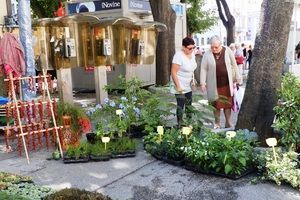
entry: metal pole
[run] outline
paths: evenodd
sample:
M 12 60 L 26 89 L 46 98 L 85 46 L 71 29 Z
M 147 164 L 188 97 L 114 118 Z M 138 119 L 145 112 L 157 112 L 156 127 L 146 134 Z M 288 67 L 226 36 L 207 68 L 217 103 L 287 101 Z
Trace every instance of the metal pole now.
M 20 36 L 20 40 L 24 49 L 25 60 L 26 66 L 26 76 L 35 76 L 34 56 L 33 52 L 32 41 L 32 29 L 30 7 L 30 0 L 19 0 L 18 3 L 18 21 L 20 30 L 19 32 Z M 23 95 L 23 100 L 30 100 L 36 96 L 36 92 L 28 90 L 29 86 L 29 81 L 24 81 L 22 85 Z

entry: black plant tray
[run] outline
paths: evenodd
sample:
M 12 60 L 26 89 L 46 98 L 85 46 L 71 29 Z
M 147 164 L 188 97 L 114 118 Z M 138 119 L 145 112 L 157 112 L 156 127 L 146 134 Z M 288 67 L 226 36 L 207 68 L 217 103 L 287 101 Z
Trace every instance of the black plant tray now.
M 135 157 L 136 155 L 136 153 L 134 152 L 125 152 L 121 154 L 113 154 L 112 153 L 111 158 L 122 158 Z
M 74 163 L 84 163 L 89 161 L 89 157 L 84 157 L 86 158 L 81 158 L 77 159 L 73 158 L 64 158 L 63 161 L 65 164 Z
M 244 171 L 239 175 L 227 174 L 219 172 L 218 172 L 211 170 L 205 170 L 195 166 L 189 165 L 191 164 L 185 164 L 184 168 L 186 169 L 197 173 L 208 174 L 214 175 L 218 176 L 235 180 L 239 179 L 255 171 L 255 169 L 251 167 L 252 168 L 249 168 Z
M 109 161 L 111 157 L 111 155 L 100 156 L 90 155 L 90 160 L 93 161 L 97 162 L 100 161 Z
M 164 158 L 162 156 L 155 154 L 151 154 L 152 156 L 158 160 L 162 160 L 163 162 Z
M 183 166 L 184 164 L 184 160 L 176 160 L 170 159 L 166 157 L 163 157 L 162 160 L 169 164 L 176 166 Z
M 207 170 L 205 170 L 201 168 L 197 167 L 187 163 L 185 163 L 184 168 L 190 171 L 192 171 L 198 173 L 206 174 L 210 174 L 211 173 Z
M 245 176 L 254 172 L 256 170 L 253 168 L 249 168 L 244 171 L 240 173 L 242 174 L 228 174 L 212 171 L 209 172 L 209 173 L 217 176 L 221 176 L 222 177 L 231 179 L 236 180 L 241 178 Z

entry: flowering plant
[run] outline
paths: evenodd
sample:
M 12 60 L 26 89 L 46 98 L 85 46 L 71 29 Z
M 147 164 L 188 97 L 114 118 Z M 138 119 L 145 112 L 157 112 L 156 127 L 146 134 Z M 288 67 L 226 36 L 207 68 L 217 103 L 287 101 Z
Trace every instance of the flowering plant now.
M 96 134 L 100 137 L 105 136 L 109 136 L 113 138 L 116 133 L 120 137 L 127 131 L 130 125 L 138 123 L 140 113 L 140 109 L 137 106 L 137 98 L 133 96 L 133 97 L 129 99 L 123 96 L 118 99 L 114 100 L 106 98 L 103 105 L 98 104 L 95 108 L 92 108 L 87 111 L 87 115 L 91 117 L 96 123 Z
M 91 125 L 90 120 L 86 117 L 81 117 L 81 119 L 80 117 L 78 121 L 81 131 L 84 133 L 89 133 L 87 132 L 91 131 Z

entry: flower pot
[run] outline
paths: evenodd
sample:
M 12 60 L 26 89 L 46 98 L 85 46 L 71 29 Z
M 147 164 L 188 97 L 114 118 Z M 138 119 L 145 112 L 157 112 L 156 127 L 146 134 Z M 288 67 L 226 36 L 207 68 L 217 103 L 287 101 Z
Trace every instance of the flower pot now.
M 64 126 L 66 128 L 70 128 L 71 124 L 71 116 L 67 115 L 66 115 L 62 116 L 63 127 Z

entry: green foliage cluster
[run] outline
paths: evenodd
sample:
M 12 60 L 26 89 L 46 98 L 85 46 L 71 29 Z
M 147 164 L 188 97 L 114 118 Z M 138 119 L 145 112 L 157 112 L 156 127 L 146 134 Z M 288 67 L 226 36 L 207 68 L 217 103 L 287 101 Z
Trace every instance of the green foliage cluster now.
M 109 145 L 109 151 L 113 154 L 121 154 L 127 152 L 135 152 L 136 148 L 136 141 L 133 139 L 126 137 L 121 137 L 123 138 L 119 138 L 116 140 L 111 141 L 108 145 Z
M 274 125 L 275 127 L 283 132 L 283 136 L 281 140 L 282 144 L 286 146 L 287 148 L 291 148 L 295 149 L 300 143 L 300 81 L 294 74 L 288 73 L 282 78 L 282 82 L 281 87 L 278 91 L 278 95 L 280 100 L 278 105 L 274 109 L 276 113 L 276 119 Z
M 156 127 L 161 125 L 164 126 L 166 125 L 168 121 L 167 117 L 171 115 L 172 114 L 171 112 L 172 108 L 175 108 L 175 104 L 174 106 L 169 100 L 167 96 L 163 96 L 158 94 L 153 94 L 146 99 L 145 99 L 141 109 L 141 123 L 144 127 L 144 130 L 148 133 L 150 133 L 156 131 Z
M 32 178 L 27 176 L 24 176 L 16 174 L 4 172 L 0 172 L 0 189 L 4 189 L 13 184 L 17 184 L 23 182 L 32 182 Z
M 158 134 L 153 132 L 148 135 L 144 137 L 144 142 L 146 151 L 156 156 L 161 157 L 165 157 L 169 159 L 177 161 L 185 159 L 184 158 L 184 153 L 182 147 L 185 146 L 185 139 L 181 133 L 179 129 L 171 128 L 172 129 L 167 129 L 163 135 L 160 138 Z
M 19 195 L 14 194 L 10 194 L 4 191 L 0 191 L 0 199 L 3 200 L 1 199 L 6 200 L 31 200 L 31 199 L 24 197 L 23 197 Z
M 89 154 L 93 156 L 108 156 L 109 154 L 109 157 L 111 153 L 106 150 L 105 147 L 104 143 L 98 142 L 94 143 L 96 144 L 89 144 Z
M 25 200 L 39 200 L 44 199 L 44 198 L 54 192 L 53 191 L 53 190 L 49 188 L 41 186 L 36 185 L 32 183 L 24 182 L 23 183 L 15 184 L 13 184 L 8 187 L 4 190 L 2 190 L 3 194 L 2 192 L 3 197 L 5 194 L 3 193 L 5 193 L 9 196 L 15 196 L 17 200 L 17 198 Z
M 126 137 L 122 137 L 120 138 L 113 139 L 108 143 L 107 144 L 107 149 L 105 149 L 105 144 L 99 141 L 93 144 L 88 143 L 84 141 L 78 146 L 74 146 L 70 145 L 66 151 L 65 154 L 66 157 L 74 159 L 86 158 L 90 155 L 95 156 L 109 156 L 112 154 L 122 154 L 130 152 L 132 153 L 135 152 L 137 144 L 135 139 L 133 139 Z
M 188 31 L 190 34 L 195 33 L 202 33 L 204 32 L 216 24 L 217 20 L 216 14 L 212 11 L 210 10 L 204 11 L 203 8 L 205 4 L 205 0 L 185 0 L 185 3 L 188 3 L 191 7 L 187 9 L 187 27 L 189 31 Z
M 70 145 L 66 151 L 65 156 L 66 156 L 70 158 L 80 159 L 81 158 L 86 158 L 89 154 L 89 146 L 87 142 L 83 142 L 82 144 L 81 142 L 79 146 L 74 146 Z
M 187 138 L 183 136 L 179 130 L 173 129 L 169 130 L 161 137 L 157 134 L 152 133 L 144 137 L 145 149 L 151 154 L 170 157 L 172 159 L 176 159 L 180 158 L 185 160 L 186 164 L 194 167 L 202 171 L 223 173 L 231 175 L 239 175 L 248 169 L 253 167 L 253 148 L 256 143 L 248 139 L 244 131 L 238 131 L 236 137 L 230 139 L 226 137 L 226 134 L 222 133 L 217 134 L 209 131 L 210 130 L 205 130 L 200 135 L 194 132 Z
M 45 200 L 88 200 L 113 200 L 108 196 L 106 196 L 100 193 L 87 191 L 74 188 L 70 188 L 68 189 L 64 189 L 56 192 L 52 194 L 45 198 Z
M 235 175 L 239 175 L 250 167 L 253 167 L 253 147 L 245 137 L 241 136 L 244 132 L 237 132 L 237 137 L 230 139 L 225 136 L 225 134 L 218 134 L 208 131 L 207 131 L 199 138 L 193 137 L 189 147 L 185 148 L 185 154 L 187 161 L 191 164 L 199 167 L 204 170 L 213 171 L 228 174 Z
M 66 115 L 70 116 L 71 118 L 71 128 L 76 134 L 80 131 L 81 127 L 79 122 L 78 124 L 78 120 L 82 118 L 87 118 L 87 117 L 83 109 L 78 106 L 66 102 L 60 101 L 59 100 L 57 107 L 57 121 L 58 125 L 63 125 L 63 121 L 62 117 Z
M 23 176 L 4 172 L 0 172 L 0 179 L 2 183 L 8 183 L 6 188 L 2 187 L 0 193 L 0 199 L 3 200 L 63 200 L 84 200 L 88 199 L 93 200 L 112 200 L 109 196 L 102 195 L 101 193 L 87 191 L 74 188 L 66 189 L 61 190 L 56 192 L 50 188 L 42 186 L 35 185 L 32 181 L 31 177 Z
M 286 183 L 291 185 L 291 186 L 295 188 L 300 189 L 300 171 L 299 166 L 298 155 L 295 151 L 282 152 L 282 150 L 278 149 L 276 151 L 276 160 L 275 162 L 274 156 L 271 150 L 267 151 L 259 156 L 260 158 L 259 168 L 264 169 L 263 174 L 264 175 L 260 178 L 263 180 L 269 180 L 274 181 L 277 185 L 281 185 L 282 183 Z

